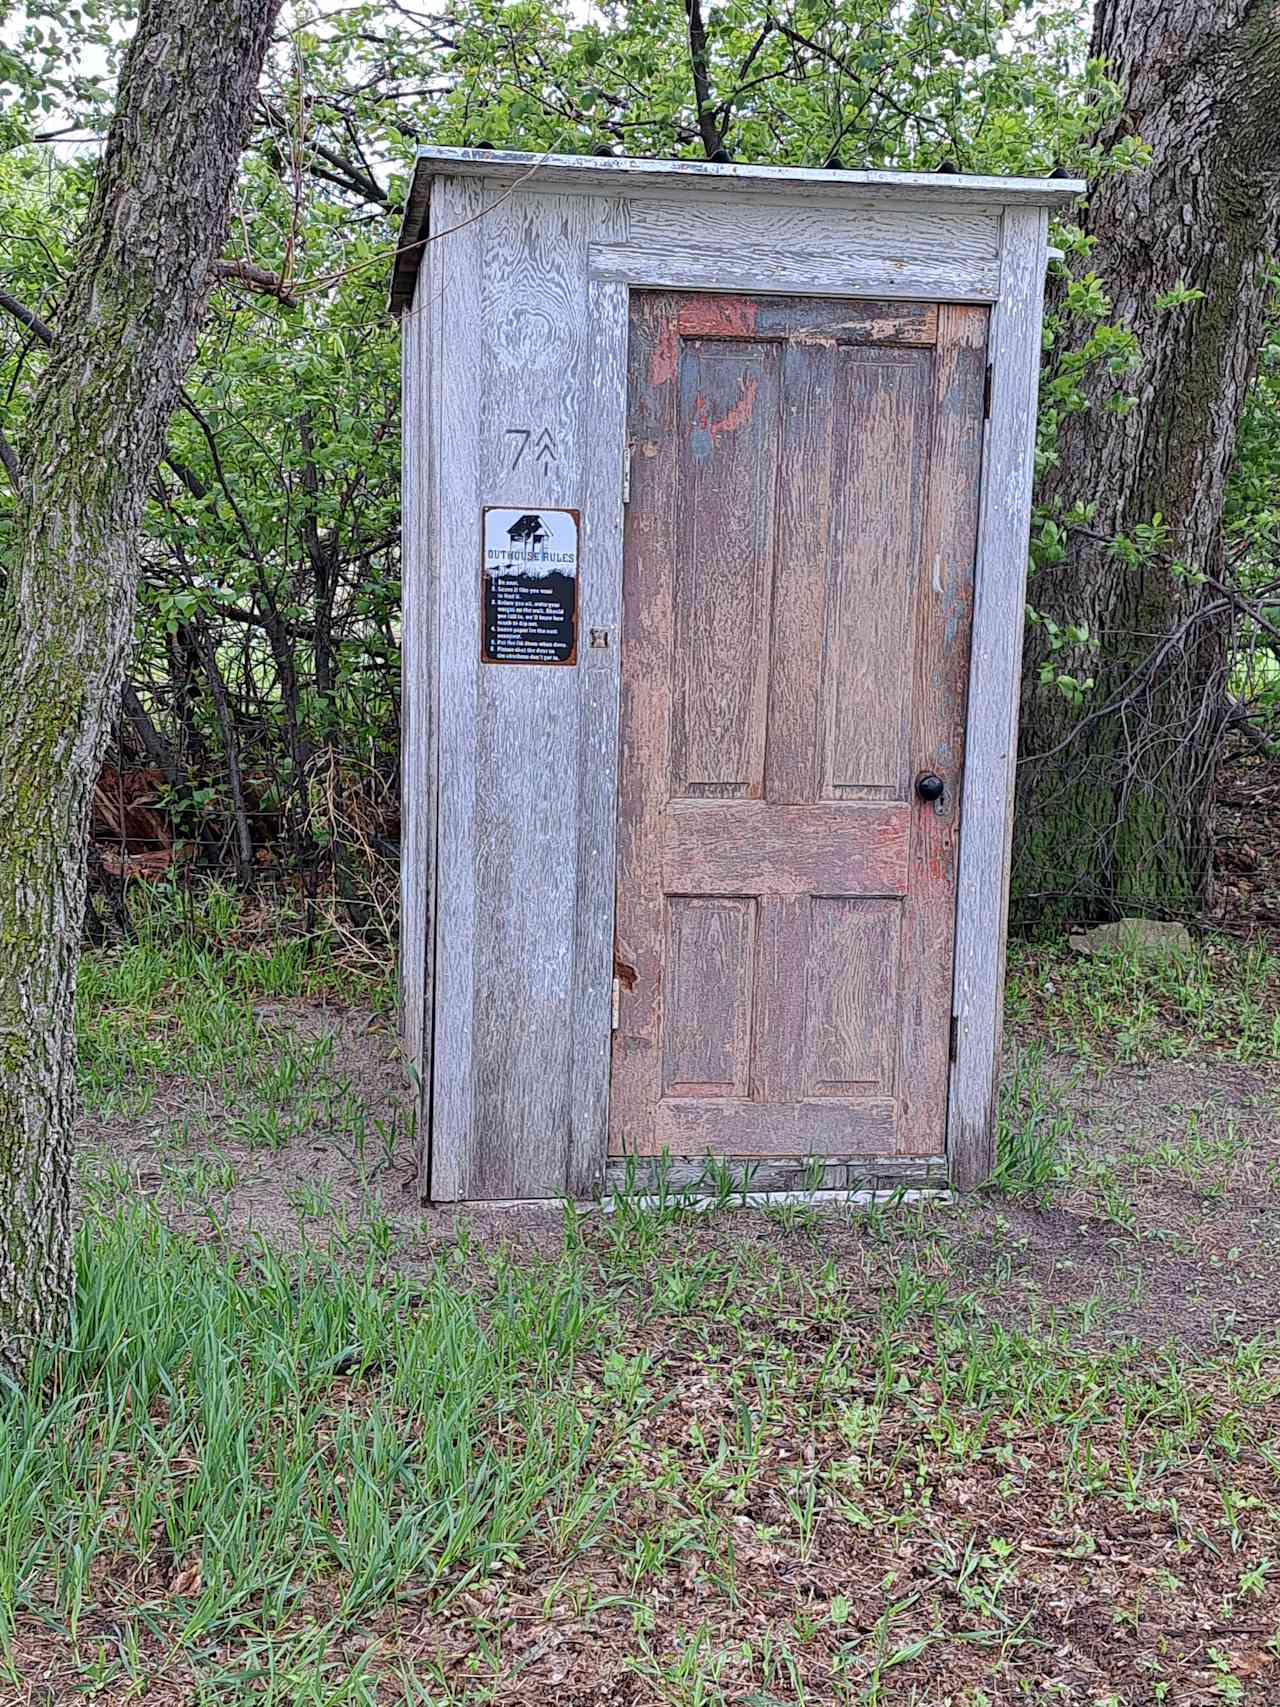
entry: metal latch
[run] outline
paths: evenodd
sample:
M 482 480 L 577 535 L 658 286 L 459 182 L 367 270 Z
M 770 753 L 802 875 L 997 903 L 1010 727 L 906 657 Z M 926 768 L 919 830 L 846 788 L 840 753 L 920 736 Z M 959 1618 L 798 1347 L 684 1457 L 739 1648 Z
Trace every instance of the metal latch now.
M 632 454 L 631 445 L 627 443 L 624 453 L 624 460 L 622 494 L 622 500 L 624 505 L 628 504 L 630 500 Z
M 611 1029 L 616 1032 L 619 1028 L 620 1020 L 620 997 L 621 987 L 619 978 L 615 975 L 612 980 L 612 1014 Z

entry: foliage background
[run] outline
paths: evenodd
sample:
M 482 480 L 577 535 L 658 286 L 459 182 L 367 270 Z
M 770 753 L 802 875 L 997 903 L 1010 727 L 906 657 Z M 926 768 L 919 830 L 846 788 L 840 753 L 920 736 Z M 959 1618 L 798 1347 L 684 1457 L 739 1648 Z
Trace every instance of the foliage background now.
M 732 0 L 703 15 L 698 1 L 634 0 L 584 12 L 559 0 L 472 0 L 436 13 L 393 0 L 332 10 L 288 9 L 241 174 L 228 260 L 256 270 L 217 289 L 148 515 L 136 665 L 122 711 L 113 775 L 136 774 L 163 825 L 158 865 L 176 848 L 175 873 L 218 868 L 245 884 L 279 884 L 374 946 L 393 930 L 399 747 L 399 334 L 384 305 L 401 199 L 418 142 L 660 156 L 728 153 L 755 162 L 1011 173 L 1142 171 L 1142 139 L 1126 135 L 1104 155 L 1090 138 L 1117 107 L 1117 92 L 1087 53 L 1087 17 L 1079 6 L 1002 0 L 841 0 Z M 0 3 L 0 82 L 7 97 L 0 130 L 0 425 L 17 461 L 29 398 L 87 200 L 130 5 L 106 0 L 65 8 Z M 1257 619 L 1241 623 L 1235 680 L 1248 740 L 1268 745 L 1277 701 L 1277 612 L 1267 603 L 1280 489 L 1280 330 L 1272 326 L 1246 412 L 1228 522 Z M 1113 378 L 1117 410 L 1141 356 L 1089 268 L 1089 241 L 1065 224 L 1047 326 L 1039 465 L 1053 464 L 1060 420 L 1083 403 L 1080 374 L 1101 365 Z M 1044 686 L 1086 707 L 1094 635 L 1063 621 L 1054 624 Z M 1058 558 L 1089 509 L 1038 514 L 1032 553 L 1031 620 L 1036 622 L 1034 568 Z M 7 544 L 12 487 L 0 481 L 0 555 Z M 1116 542 L 1118 552 L 1159 550 L 1159 517 L 1150 538 Z M 148 850 L 125 833 L 113 870 Z

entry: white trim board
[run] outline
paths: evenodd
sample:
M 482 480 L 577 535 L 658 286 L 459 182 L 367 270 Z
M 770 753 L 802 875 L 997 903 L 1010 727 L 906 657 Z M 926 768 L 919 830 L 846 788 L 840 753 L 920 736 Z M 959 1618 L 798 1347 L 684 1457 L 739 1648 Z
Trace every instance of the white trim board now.
M 768 191 L 803 188 L 817 188 L 825 199 L 836 199 L 845 190 L 873 190 L 892 200 L 915 194 L 956 205 L 983 205 L 1022 202 L 1048 206 L 1070 202 L 1086 190 L 1081 180 L 939 173 L 845 170 L 683 160 L 648 160 L 639 158 L 424 146 L 417 151 L 415 174 L 425 169 L 432 174 L 499 176 L 525 175 L 524 188 L 544 186 L 602 189 L 614 194 L 622 190 L 666 188 L 679 184 L 724 190 L 729 188 Z

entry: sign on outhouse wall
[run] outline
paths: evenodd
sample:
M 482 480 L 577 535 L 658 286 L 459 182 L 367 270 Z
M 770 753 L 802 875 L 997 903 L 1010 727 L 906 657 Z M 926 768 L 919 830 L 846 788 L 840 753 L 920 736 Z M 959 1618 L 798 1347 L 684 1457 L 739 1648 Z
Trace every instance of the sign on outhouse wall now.
M 590 1195 L 630 1168 L 694 1179 L 712 1157 L 765 1189 L 981 1178 L 990 1166 L 1000 1031 L 1006 881 L 1047 208 L 1081 192 L 1077 184 L 424 150 L 418 161 L 392 293 L 405 327 L 405 708 L 402 983 L 406 1048 L 418 1070 L 426 1193 L 437 1200 Z
M 570 665 L 576 662 L 577 636 L 578 517 L 575 511 L 486 506 L 483 511 L 482 658 L 485 662 Z

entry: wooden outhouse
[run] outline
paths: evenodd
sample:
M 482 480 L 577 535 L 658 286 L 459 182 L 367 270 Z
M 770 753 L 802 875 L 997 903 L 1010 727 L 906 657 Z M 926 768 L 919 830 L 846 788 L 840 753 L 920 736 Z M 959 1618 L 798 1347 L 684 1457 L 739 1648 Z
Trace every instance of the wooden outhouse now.
M 980 1181 L 993 1159 L 1018 689 L 1048 211 L 1080 194 L 1079 183 L 552 156 L 429 148 L 418 157 L 392 289 L 404 347 L 404 732 L 402 989 L 404 1036 L 419 1088 L 424 1194 L 434 1200 L 586 1197 L 664 1167 L 686 1182 L 716 1160 L 765 1190 Z

